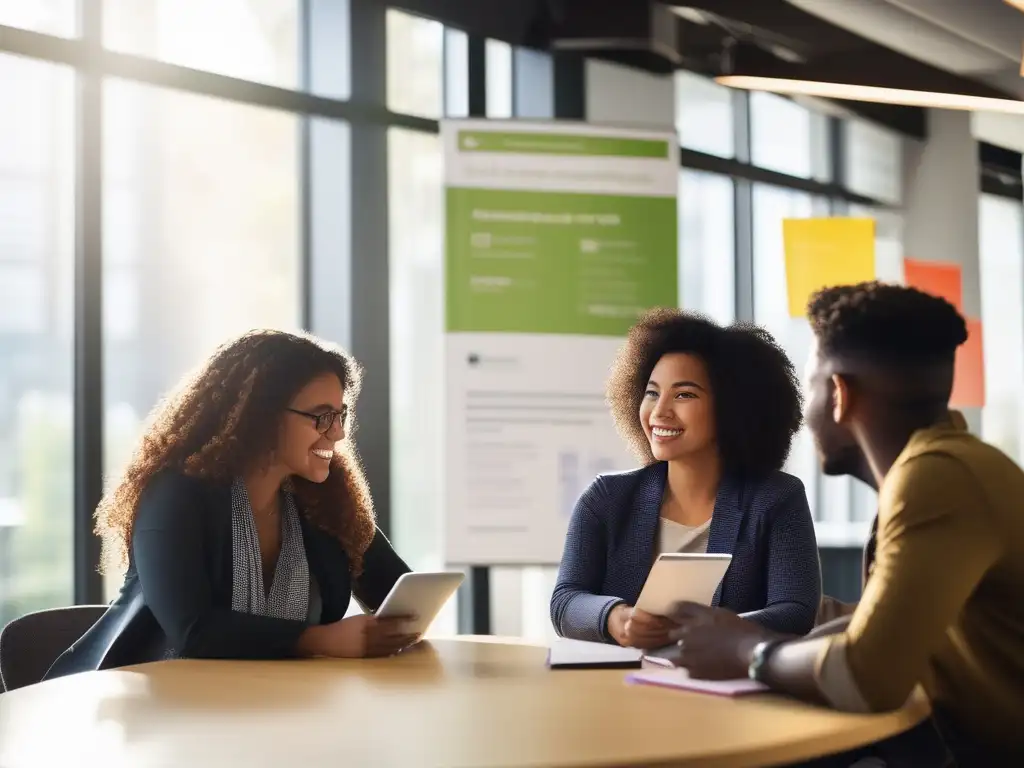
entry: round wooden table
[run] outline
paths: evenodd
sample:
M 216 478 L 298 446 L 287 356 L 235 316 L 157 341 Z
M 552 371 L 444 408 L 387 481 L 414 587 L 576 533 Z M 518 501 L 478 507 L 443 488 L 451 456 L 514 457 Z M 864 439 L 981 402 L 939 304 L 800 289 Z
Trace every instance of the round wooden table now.
M 457 768 L 670 765 L 738 768 L 779 764 L 853 748 L 906 730 L 927 716 L 928 704 L 919 696 L 897 713 L 869 716 L 843 715 L 770 695 L 732 699 L 624 683 L 627 671 L 546 669 L 546 648 L 503 638 L 435 639 L 391 659 L 253 662 L 171 661 L 66 677 L 0 695 L 0 768 L 59 766 L 146 768 L 177 766 L 191 768 L 361 766 L 431 766 Z

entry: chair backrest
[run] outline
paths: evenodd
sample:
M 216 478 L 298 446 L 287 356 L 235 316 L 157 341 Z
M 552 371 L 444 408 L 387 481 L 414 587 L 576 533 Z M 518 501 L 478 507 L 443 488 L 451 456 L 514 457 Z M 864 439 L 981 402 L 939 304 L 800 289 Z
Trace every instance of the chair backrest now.
M 46 610 L 30 613 L 14 620 L 0 631 L 0 691 L 9 691 L 41 681 L 53 662 L 91 627 L 108 608 L 104 605 L 84 605 Z

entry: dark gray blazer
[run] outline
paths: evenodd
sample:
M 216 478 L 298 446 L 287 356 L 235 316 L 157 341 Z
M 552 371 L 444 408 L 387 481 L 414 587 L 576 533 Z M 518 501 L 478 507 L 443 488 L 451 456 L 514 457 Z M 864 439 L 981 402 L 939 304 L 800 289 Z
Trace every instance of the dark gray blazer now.
M 813 523 L 802 481 L 780 471 L 752 482 L 723 476 L 716 498 L 707 547 L 708 553 L 730 553 L 734 556 L 712 602 L 776 631 L 803 635 L 812 629 L 821 594 L 820 565 Z M 658 463 L 636 470 L 599 476 L 579 498 L 571 518 L 558 575 L 550 605 L 551 618 L 558 635 L 581 640 L 610 641 L 606 626 L 609 611 L 620 602 L 635 604 L 655 558 L 655 544 L 668 465 Z
M 143 493 L 134 527 L 129 566 L 120 595 L 91 629 L 56 661 L 45 677 L 49 679 L 77 672 L 123 666 L 172 657 L 246 659 L 289 658 L 308 623 L 232 611 L 233 565 L 230 484 L 197 479 L 169 470 L 153 479 Z M 320 624 L 343 619 L 353 595 L 370 610 L 376 610 L 399 577 L 409 570 L 379 529 L 364 557 L 363 573 L 357 581 L 351 577 L 349 559 L 340 541 L 301 518 L 303 541 L 310 572 L 320 596 Z

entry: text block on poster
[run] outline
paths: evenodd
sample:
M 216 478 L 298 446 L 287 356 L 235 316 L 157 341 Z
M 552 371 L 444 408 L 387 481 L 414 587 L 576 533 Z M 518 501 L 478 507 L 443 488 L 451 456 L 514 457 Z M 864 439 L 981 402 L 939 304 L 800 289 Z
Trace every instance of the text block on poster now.
M 911 259 L 904 259 L 904 271 L 905 281 L 907 285 L 922 291 L 945 299 L 962 312 L 962 268 L 956 264 L 922 261 Z
M 807 302 L 812 294 L 825 287 L 863 282 L 875 279 L 875 221 L 869 218 L 805 218 L 783 220 L 783 235 L 789 311 L 791 317 L 805 317 Z
M 950 400 L 950 406 L 954 408 L 985 407 L 985 384 L 982 324 L 979 319 L 967 318 L 968 339 L 957 351 L 956 357 L 954 385 Z

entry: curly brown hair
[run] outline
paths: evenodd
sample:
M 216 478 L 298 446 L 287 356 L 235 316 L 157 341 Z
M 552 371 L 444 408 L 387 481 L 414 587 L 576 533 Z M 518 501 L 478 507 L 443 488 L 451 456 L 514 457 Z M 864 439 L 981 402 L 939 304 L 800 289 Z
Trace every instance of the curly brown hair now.
M 102 498 L 95 515 L 96 532 L 104 539 L 104 563 L 127 562 L 139 501 L 150 482 L 165 469 L 190 476 L 228 482 L 271 454 L 277 442 L 279 423 L 266 414 L 283 414 L 295 395 L 314 378 L 330 372 L 338 376 L 351 414 L 361 385 L 361 370 L 356 361 L 339 348 L 307 334 L 297 334 L 274 330 L 253 330 L 222 345 L 152 410 L 140 441 L 118 484 Z M 362 558 L 376 531 L 371 495 L 350 436 L 337 445 L 328 479 L 318 484 L 296 477 L 291 480 L 297 504 L 309 521 L 341 541 L 356 576 L 361 572 Z M 354 430 L 354 416 L 350 414 L 348 430 Z
M 607 388 L 607 398 L 616 427 L 642 463 L 651 465 L 655 460 L 639 417 L 639 410 L 652 370 L 664 354 L 687 353 L 698 357 L 706 364 L 713 393 L 718 448 L 724 470 L 742 476 L 759 476 L 782 468 L 788 456 L 793 438 L 802 423 L 802 399 L 799 381 L 792 362 L 770 334 L 759 326 L 740 324 L 723 327 L 700 314 L 676 309 L 655 309 L 647 313 L 633 326 L 613 365 Z

